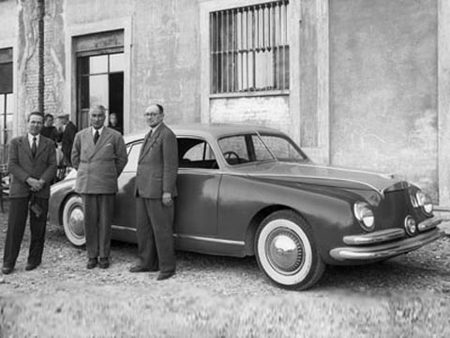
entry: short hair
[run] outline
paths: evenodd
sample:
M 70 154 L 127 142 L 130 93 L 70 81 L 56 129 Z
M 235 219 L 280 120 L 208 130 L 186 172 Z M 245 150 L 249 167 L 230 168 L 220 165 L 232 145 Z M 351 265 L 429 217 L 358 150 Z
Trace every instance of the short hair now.
M 63 114 L 56 117 L 58 120 L 68 121 L 69 119 L 69 114 Z
M 48 120 L 46 119 L 50 118 L 54 119 L 53 115 L 49 113 L 47 113 L 46 115 L 45 113 L 44 120 Z
M 36 116 L 40 116 L 42 119 L 43 122 L 44 120 L 44 114 L 40 113 L 42 112 L 36 111 L 32 111 L 32 112 L 28 114 L 27 121 L 29 122 L 31 118 L 31 116 L 36 115 Z
M 94 110 L 98 110 L 104 114 L 106 114 L 106 108 L 102 105 L 95 105 L 91 107 L 90 106 L 89 113 Z
M 165 113 L 164 112 L 163 106 L 157 103 L 155 105 L 157 106 L 160 113 L 161 114 Z
M 157 103 L 151 103 L 147 106 L 146 110 L 147 109 L 153 106 L 156 106 L 160 114 L 163 114 L 164 113 L 164 109 L 162 105 Z

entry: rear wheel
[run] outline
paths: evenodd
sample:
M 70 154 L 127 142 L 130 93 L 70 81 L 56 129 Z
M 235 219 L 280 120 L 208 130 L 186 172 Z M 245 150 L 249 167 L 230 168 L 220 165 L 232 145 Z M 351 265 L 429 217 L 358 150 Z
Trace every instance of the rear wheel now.
M 325 266 L 319 254 L 309 225 L 299 215 L 292 211 L 286 210 L 282 210 L 273 213 L 266 217 L 261 224 L 256 235 L 255 244 L 255 251 L 258 264 L 261 269 L 270 280 L 284 287 L 302 290 L 306 289 L 314 285 L 320 278 L 324 272 Z
M 64 205 L 63 212 L 63 225 L 65 234 L 68 240 L 75 246 L 83 246 L 86 242 L 84 228 L 84 213 L 82 200 L 80 196 L 76 195 L 71 195 Z

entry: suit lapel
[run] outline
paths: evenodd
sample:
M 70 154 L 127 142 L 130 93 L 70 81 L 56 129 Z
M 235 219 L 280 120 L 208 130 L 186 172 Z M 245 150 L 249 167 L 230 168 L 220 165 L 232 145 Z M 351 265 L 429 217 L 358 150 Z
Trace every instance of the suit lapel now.
M 95 149 L 95 145 L 93 140 L 93 136 L 92 129 L 90 126 L 84 133 L 83 138 L 85 141 L 86 151 L 86 155 L 87 153 L 89 158 L 91 158 L 93 156 Z
M 111 134 L 107 127 L 104 127 L 104 128 L 96 144 L 94 144 L 92 129 L 90 130 L 89 145 L 92 146 L 92 151 L 90 148 L 90 156 L 88 157 L 92 158 L 95 155 L 97 151 L 103 147 L 111 137 Z
M 149 140 L 147 136 L 145 141 L 139 157 L 139 163 L 145 155 L 149 152 L 152 146 L 156 141 L 161 131 L 164 127 L 163 123 L 162 123 L 151 136 Z
M 26 135 L 27 136 L 23 136 L 21 140 L 21 149 L 28 155 L 31 160 L 33 159 L 33 157 L 31 153 L 31 148 L 28 141 L 28 136 Z
M 42 134 L 39 138 L 39 142 L 35 156 L 35 158 L 38 158 L 44 149 L 45 147 L 45 143 L 44 145 L 45 141 L 43 139 Z M 31 155 L 31 151 L 30 149 L 30 153 Z

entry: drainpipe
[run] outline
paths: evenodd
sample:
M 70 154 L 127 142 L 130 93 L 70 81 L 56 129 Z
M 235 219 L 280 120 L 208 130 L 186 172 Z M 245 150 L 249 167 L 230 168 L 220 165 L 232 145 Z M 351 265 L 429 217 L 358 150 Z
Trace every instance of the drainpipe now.
M 38 0 L 38 33 L 39 37 L 38 42 L 38 110 L 44 114 L 44 88 L 45 84 L 44 79 L 44 27 L 45 5 L 45 0 Z

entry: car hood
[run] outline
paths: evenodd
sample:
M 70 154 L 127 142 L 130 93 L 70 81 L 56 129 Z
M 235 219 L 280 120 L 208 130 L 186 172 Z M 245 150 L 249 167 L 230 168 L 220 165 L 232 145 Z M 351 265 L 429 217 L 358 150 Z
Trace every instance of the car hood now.
M 232 170 L 237 174 L 241 174 L 256 177 L 271 179 L 291 181 L 301 183 L 344 188 L 346 189 L 373 190 L 383 193 L 389 191 L 404 189 L 409 184 L 397 176 L 392 174 L 384 174 L 354 169 L 308 164 L 283 162 L 266 162 L 252 165 L 241 166 Z

